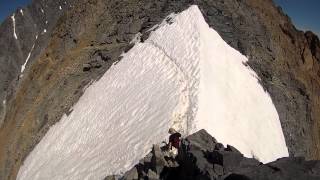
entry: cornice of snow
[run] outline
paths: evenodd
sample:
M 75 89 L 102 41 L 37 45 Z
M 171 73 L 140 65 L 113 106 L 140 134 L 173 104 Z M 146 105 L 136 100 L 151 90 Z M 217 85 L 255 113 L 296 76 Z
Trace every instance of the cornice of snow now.
M 100 79 L 89 86 L 74 107 L 72 112 L 52 127 L 25 160 L 24 165 L 20 168 L 17 179 L 101 179 L 110 174 L 119 174 L 129 169 L 148 153 L 153 144 L 162 142 L 168 136 L 167 132 L 168 128 L 174 125 L 181 131 L 187 129 L 189 133 L 204 128 L 221 142 L 234 145 L 247 157 L 255 156 L 265 163 L 288 155 L 277 112 L 269 96 L 263 89 L 256 78 L 252 75 L 253 71 L 242 64 L 248 60 L 244 56 L 224 42 L 217 32 L 209 28 L 197 6 L 192 6 L 186 10 L 176 15 L 170 23 L 163 23 L 155 28 L 145 43 L 136 43 L 134 47 L 124 55 L 122 60 L 108 70 Z

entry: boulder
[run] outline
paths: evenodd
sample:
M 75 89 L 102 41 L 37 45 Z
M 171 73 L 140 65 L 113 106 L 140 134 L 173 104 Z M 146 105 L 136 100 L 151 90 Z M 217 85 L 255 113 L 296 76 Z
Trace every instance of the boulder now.
M 203 150 L 213 150 L 216 145 L 217 142 L 215 138 L 210 135 L 206 130 L 203 129 L 192 135 L 187 137 L 186 139 L 194 146 L 196 146 Z
M 85 64 L 83 64 L 83 70 L 84 72 L 89 71 L 90 71 L 91 67 L 91 65 L 87 63 Z
M 161 173 L 164 167 L 168 164 L 164 157 L 164 155 L 159 146 L 158 145 L 154 145 L 152 151 L 152 155 L 153 155 L 151 159 L 151 170 L 152 168 L 155 172 L 160 173 Z
M 227 145 L 226 149 L 225 150 L 225 151 L 229 151 L 239 153 L 241 154 L 240 151 L 239 151 L 234 147 L 230 145 Z
M 149 180 L 158 180 L 159 178 L 159 174 L 158 174 L 150 169 L 149 168 L 148 173 L 147 175 Z

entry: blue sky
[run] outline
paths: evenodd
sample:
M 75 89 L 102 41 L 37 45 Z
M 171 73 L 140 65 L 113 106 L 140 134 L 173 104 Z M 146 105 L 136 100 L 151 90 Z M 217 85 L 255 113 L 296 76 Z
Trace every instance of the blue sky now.
M 296 26 L 298 29 L 305 30 L 311 30 L 317 34 L 320 35 L 320 0 L 273 0 L 276 4 L 281 6 L 285 13 L 287 13 L 291 18 L 293 22 Z M 0 22 L 1 22 L 8 16 L 14 12 L 16 8 L 25 6 L 31 2 L 31 0 L 0 0 Z
M 274 0 L 275 3 L 281 6 L 284 12 L 289 15 L 289 16 L 297 28 L 301 30 L 311 30 L 315 33 L 320 37 L 320 0 Z
M 31 0 L 0 0 L 0 23 L 8 16 L 12 14 L 17 8 L 26 6 L 27 4 L 31 3 Z

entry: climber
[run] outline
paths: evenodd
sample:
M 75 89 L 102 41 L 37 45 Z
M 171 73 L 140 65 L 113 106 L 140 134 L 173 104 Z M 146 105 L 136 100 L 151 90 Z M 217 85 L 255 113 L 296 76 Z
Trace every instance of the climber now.
M 169 142 L 168 147 L 170 156 L 174 158 L 175 157 L 177 156 L 179 148 L 180 148 L 180 142 L 181 134 L 174 129 L 175 128 L 170 128 L 168 133 L 170 134 L 169 138 Z

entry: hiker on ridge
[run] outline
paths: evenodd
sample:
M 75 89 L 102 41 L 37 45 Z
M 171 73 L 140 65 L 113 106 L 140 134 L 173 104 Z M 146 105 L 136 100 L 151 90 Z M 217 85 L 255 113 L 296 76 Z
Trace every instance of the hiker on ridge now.
M 181 134 L 174 129 L 175 128 L 170 128 L 168 133 L 170 134 L 169 139 L 169 143 L 168 145 L 169 149 L 169 153 L 171 157 L 176 157 L 178 153 L 179 147 L 180 149 Z

